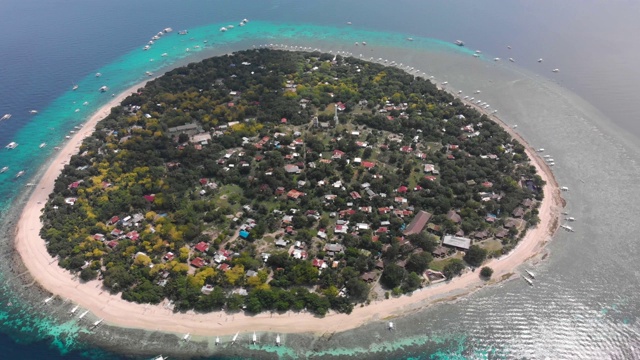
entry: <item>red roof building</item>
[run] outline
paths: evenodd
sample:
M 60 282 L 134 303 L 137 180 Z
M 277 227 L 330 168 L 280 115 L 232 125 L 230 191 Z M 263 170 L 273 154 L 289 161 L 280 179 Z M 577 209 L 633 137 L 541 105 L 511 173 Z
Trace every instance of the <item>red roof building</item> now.
M 375 167 L 375 163 L 374 162 L 364 161 L 360 164 L 364 167 L 368 169 L 371 169 Z
M 126 234 L 126 237 L 133 241 L 137 241 L 138 240 L 140 235 L 139 234 L 138 232 L 134 230 L 135 231 L 130 231 L 130 232 Z
M 198 268 L 205 266 L 205 260 L 199 257 L 194 258 L 196 259 L 191 260 L 191 266 Z
M 208 251 L 210 245 L 205 242 L 200 242 L 194 247 L 197 251 L 201 252 L 205 253 L 204 252 Z
M 312 264 L 315 267 L 321 268 L 325 263 L 324 260 L 320 259 L 313 259 Z
M 107 244 L 108 246 L 113 249 L 114 248 L 118 245 L 118 242 L 114 240 L 107 242 Z
M 108 221 L 108 225 L 112 225 L 117 223 L 120 220 L 118 216 L 114 216 Z
M 408 189 L 407 187 L 403 185 L 404 186 L 400 186 L 397 190 L 398 193 L 405 193 L 409 190 Z
M 155 198 L 155 194 L 151 194 L 149 195 L 145 195 L 142 197 L 146 198 L 144 199 L 150 202 L 154 202 Z
M 409 153 L 413 151 L 414 150 L 410 147 L 412 146 L 404 146 L 402 147 L 401 147 L 400 151 L 407 153 Z
M 342 158 L 345 154 L 346 153 L 340 150 L 337 149 L 333 151 L 333 158 L 338 159 Z

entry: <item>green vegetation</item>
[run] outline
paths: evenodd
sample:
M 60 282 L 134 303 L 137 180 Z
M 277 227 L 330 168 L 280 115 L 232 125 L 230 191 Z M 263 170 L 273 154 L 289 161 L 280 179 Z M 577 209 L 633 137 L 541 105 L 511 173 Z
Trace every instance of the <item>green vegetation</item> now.
M 490 267 L 485 266 L 484 268 L 483 266 L 480 272 L 480 276 L 488 280 L 489 279 L 490 279 L 493 274 L 493 269 Z
M 170 71 L 125 100 L 102 121 L 65 168 L 44 210 L 42 236 L 50 253 L 60 258 L 60 265 L 88 281 L 98 276 L 106 288 L 132 302 L 156 303 L 169 298 L 177 310 L 225 311 L 310 311 L 321 316 L 331 310 L 349 314 L 355 303 L 368 302 L 371 289 L 382 286 L 396 296 L 422 287 L 426 268 L 441 268 L 448 279 L 460 274 L 465 265 L 457 251 L 442 248 L 441 239 L 445 233 L 468 237 L 473 243 L 464 260 L 478 267 L 488 255 L 480 243 L 489 238 L 492 253 L 513 247 L 528 225 L 535 224 L 543 183 L 530 165 L 522 147 L 494 122 L 424 80 L 397 69 L 327 54 L 255 50 L 209 59 Z M 418 225 L 410 223 L 421 215 L 425 221 Z

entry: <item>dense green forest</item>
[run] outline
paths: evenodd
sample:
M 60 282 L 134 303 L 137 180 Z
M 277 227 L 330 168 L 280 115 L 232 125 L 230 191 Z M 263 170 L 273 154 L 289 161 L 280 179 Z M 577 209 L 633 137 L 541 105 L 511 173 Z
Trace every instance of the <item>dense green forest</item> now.
M 306 310 L 322 315 L 331 310 L 349 313 L 355 304 L 413 291 L 440 277 L 449 278 L 513 248 L 529 226 L 538 224 L 537 207 L 542 197 L 541 182 L 520 144 L 514 141 L 499 125 L 424 79 L 395 68 L 329 54 L 259 49 L 212 58 L 168 72 L 124 100 L 96 128 L 58 178 L 42 217 L 44 225 L 41 232 L 50 254 L 60 258 L 60 266 L 77 272 L 84 282 L 99 278 L 107 289 L 130 301 L 149 303 L 168 301 L 175 310 L 277 311 Z

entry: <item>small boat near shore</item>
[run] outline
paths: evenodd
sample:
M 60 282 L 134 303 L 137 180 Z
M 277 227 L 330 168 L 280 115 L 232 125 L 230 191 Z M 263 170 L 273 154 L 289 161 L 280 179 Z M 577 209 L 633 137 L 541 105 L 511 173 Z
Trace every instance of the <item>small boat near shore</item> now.
M 100 319 L 96 321 L 92 324 L 92 329 L 93 329 L 99 326 L 103 321 L 103 319 Z
M 79 85 L 75 84 L 74 86 L 73 84 L 72 90 L 74 91 L 78 89 L 79 87 Z
M 37 110 L 33 109 L 28 112 L 31 114 L 36 114 L 39 112 Z
M 280 346 L 281 344 L 281 339 L 279 333 L 276 337 L 276 346 Z
M 186 342 L 189 341 L 190 337 L 191 337 L 190 333 L 188 333 L 184 335 L 182 339 L 182 341 Z
M 103 93 L 107 91 L 108 91 L 108 87 L 107 86 L 104 86 L 100 87 L 99 91 Z
M 215 340 L 215 344 L 216 346 L 220 344 L 220 338 L 217 336 Z
M 466 44 L 461 40 L 457 40 L 453 43 L 456 45 L 459 46 L 463 46 Z
M 100 77 L 103 75 L 99 72 L 95 74 L 95 77 Z
M 9 144 L 4 147 L 8 149 L 11 149 L 9 150 L 14 149 L 19 145 L 19 144 L 15 142 L 10 142 Z
M 529 270 L 525 269 L 525 272 L 533 279 L 535 279 L 535 274 Z
M 0 168 L 0 174 L 6 172 L 9 168 L 8 166 L 4 166 L 1 170 Z
M 4 114 L 0 119 L 0 121 L 7 120 L 11 118 L 12 116 L 11 114 L 7 113 L 8 114 Z
M 525 276 L 520 276 L 531 286 L 533 286 L 533 281 L 527 277 Z
M 232 339 L 231 344 L 235 344 L 236 341 L 239 335 L 239 332 L 237 332 Z
M 254 331 L 252 338 L 252 344 L 257 344 L 257 337 L 255 332 Z
M 69 315 L 74 315 L 77 310 L 78 310 L 79 306 L 80 305 L 77 305 L 71 309 L 69 313 L 71 314 Z
M 80 313 L 79 319 L 81 319 L 85 317 L 89 312 L 88 310 L 86 311 L 81 314 Z
M 16 174 L 16 178 L 18 178 L 24 175 L 25 172 L 26 171 L 22 170 L 20 171 Z
M 392 322 L 388 322 L 388 330 L 392 331 L 393 329 L 394 331 L 394 323 Z
M 180 35 L 186 35 L 188 34 L 188 30 L 181 30 L 177 33 Z
M 42 148 L 46 147 L 47 143 L 46 145 L 46 142 L 44 142 L 40 144 L 39 147 L 40 148 Z

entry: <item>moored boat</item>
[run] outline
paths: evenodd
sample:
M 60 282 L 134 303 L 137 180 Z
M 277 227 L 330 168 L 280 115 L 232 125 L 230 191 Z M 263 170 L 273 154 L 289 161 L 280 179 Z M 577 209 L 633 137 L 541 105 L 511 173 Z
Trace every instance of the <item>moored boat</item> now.
M 464 42 L 461 40 L 456 40 L 454 43 L 458 46 L 464 46 Z
M 529 270 L 526 270 L 525 268 L 525 272 L 533 279 L 535 279 L 535 274 Z
M 73 84 L 72 90 L 74 91 L 78 89 L 79 87 L 79 85 L 75 84 L 74 86 Z
M 46 147 L 47 143 L 46 145 L 46 142 L 44 142 L 40 144 L 39 147 L 40 148 L 42 148 Z
M 6 166 L 1 169 L 0 170 L 0 174 L 6 172 L 9 168 L 10 167 Z
M 523 279 L 531 286 L 533 286 L 533 281 L 527 277 L 526 276 L 522 276 Z
M 0 119 L 0 121 L 5 120 L 6 120 L 10 119 L 12 115 L 7 113 L 8 114 L 4 114 Z
M 107 86 L 103 86 L 98 90 L 101 92 L 105 92 L 109 89 L 108 88 Z
M 10 142 L 9 144 L 5 146 L 5 148 L 10 149 L 15 149 L 19 144 L 15 142 Z
M 16 174 L 16 178 L 18 178 L 24 175 L 25 172 L 26 171 L 22 170 L 20 171 Z

